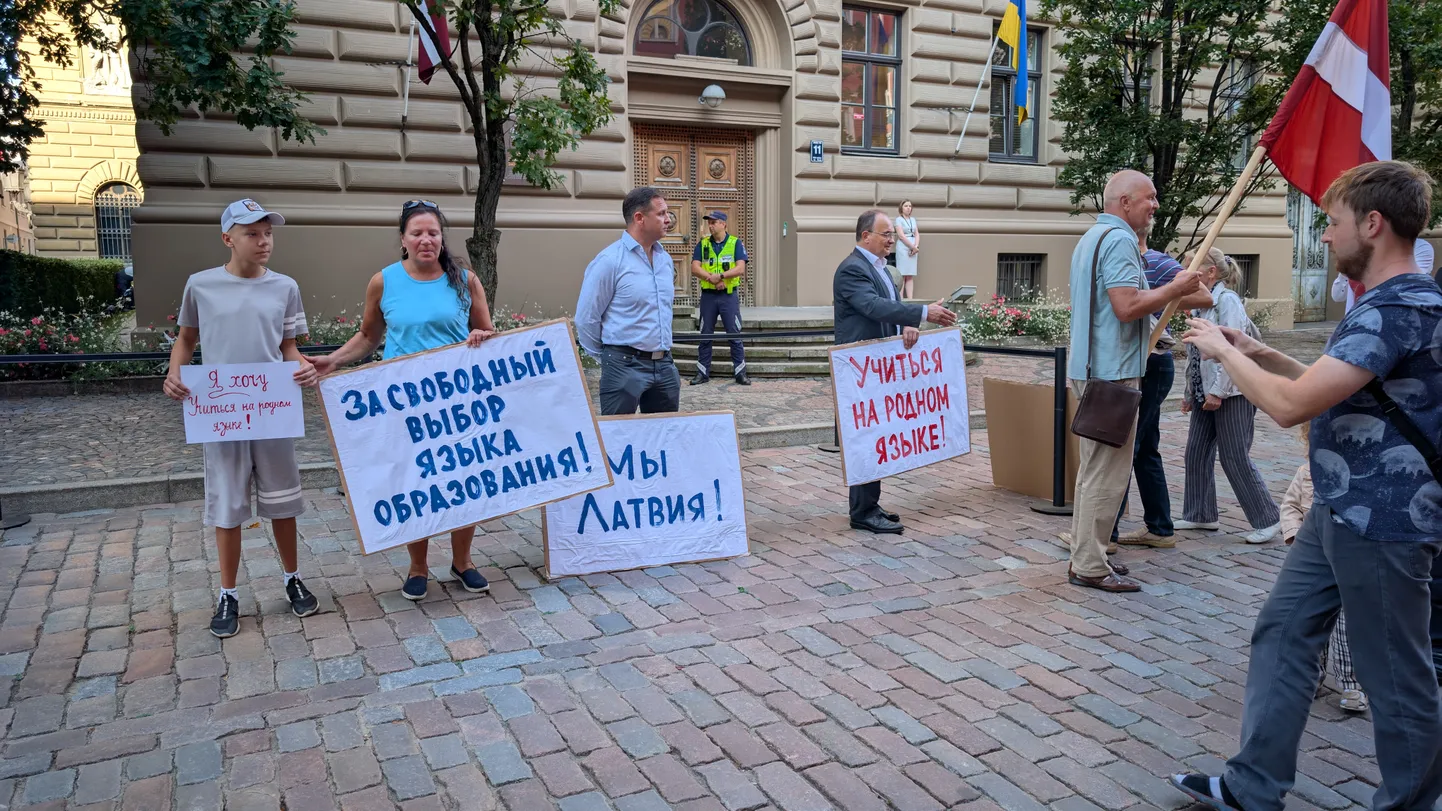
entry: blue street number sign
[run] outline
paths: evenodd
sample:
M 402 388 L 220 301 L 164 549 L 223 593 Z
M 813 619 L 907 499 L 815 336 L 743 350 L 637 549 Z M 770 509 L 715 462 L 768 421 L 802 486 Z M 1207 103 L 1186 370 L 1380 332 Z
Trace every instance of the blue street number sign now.
M 812 140 L 810 143 L 810 163 L 824 163 L 824 142 L 821 140 Z

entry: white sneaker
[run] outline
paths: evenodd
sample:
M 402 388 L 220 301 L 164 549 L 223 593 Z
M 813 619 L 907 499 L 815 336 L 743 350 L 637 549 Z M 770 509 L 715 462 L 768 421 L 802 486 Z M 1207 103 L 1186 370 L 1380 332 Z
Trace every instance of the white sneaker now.
M 1361 690 L 1345 690 L 1338 702 L 1339 707 L 1344 710 L 1349 712 L 1358 713 L 1365 712 L 1368 708 L 1368 701 L 1366 696 Z
M 1219 529 L 1219 522 L 1193 522 L 1182 520 L 1177 520 L 1172 523 L 1175 530 L 1205 530 L 1214 531 Z
M 1280 527 L 1280 523 L 1264 528 L 1258 529 L 1249 534 L 1244 537 L 1245 542 L 1249 544 L 1264 544 L 1274 539 L 1278 534 Z

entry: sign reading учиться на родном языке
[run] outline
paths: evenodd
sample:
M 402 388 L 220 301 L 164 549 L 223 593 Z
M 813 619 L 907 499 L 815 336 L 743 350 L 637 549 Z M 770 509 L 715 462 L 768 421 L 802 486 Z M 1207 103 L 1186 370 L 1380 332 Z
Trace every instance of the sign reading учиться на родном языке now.
M 601 417 L 600 427 L 614 484 L 610 487 L 549 504 L 543 512 L 547 578 L 553 578 L 748 555 L 748 547 L 738 438 L 734 413 L 704 413 Z
M 186 366 L 180 368 L 181 381 L 191 392 L 183 402 L 183 423 L 188 444 L 303 437 L 305 430 L 301 388 L 293 379 L 299 363 L 291 362 Z
M 924 330 L 911 350 L 904 349 L 900 336 L 831 348 L 830 359 L 842 451 L 843 479 L 848 486 L 866 483 L 969 453 L 970 449 L 968 408 L 963 341 L 960 328 Z
M 325 377 L 319 386 L 344 488 L 364 553 L 372 553 L 609 485 L 611 478 L 568 321 L 557 320 L 496 335 L 473 350 L 462 344 L 370 364 Z

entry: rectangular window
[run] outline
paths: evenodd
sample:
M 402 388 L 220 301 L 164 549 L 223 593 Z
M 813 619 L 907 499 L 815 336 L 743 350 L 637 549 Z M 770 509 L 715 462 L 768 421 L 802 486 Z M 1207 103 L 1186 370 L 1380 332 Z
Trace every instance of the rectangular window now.
M 841 107 L 842 121 L 841 145 L 843 152 L 852 153 L 896 155 L 899 150 L 899 128 L 901 59 L 898 38 L 900 30 L 897 13 L 848 6 L 843 9 L 842 47 L 843 51 Z
M 1041 32 L 1030 28 L 1027 33 L 1027 65 L 1020 67 L 1027 72 L 1028 95 L 1027 120 L 1018 125 L 1014 90 L 1019 72 L 1012 68 L 1012 47 L 998 40 L 998 46 L 992 55 L 992 69 L 990 115 L 991 134 L 989 149 L 990 160 L 1000 162 L 1038 163 L 1039 149 L 1039 125 L 1042 76 L 1039 66 L 1041 61 Z
M 1233 59 L 1229 62 L 1225 75 L 1218 78 L 1223 84 L 1218 95 L 1223 118 L 1229 118 L 1239 112 L 1243 104 L 1257 82 L 1259 70 L 1255 64 L 1249 61 Z M 1245 167 L 1254 146 L 1254 137 L 1247 137 L 1239 147 L 1238 152 L 1232 156 L 1232 165 L 1239 172 Z
M 1026 298 L 1044 290 L 1044 262 L 1046 258 L 1044 254 L 999 254 L 997 262 L 997 294 L 1009 300 Z
M 1236 291 L 1246 299 L 1254 299 L 1258 297 L 1259 265 L 1259 255 L 1254 254 L 1250 255 L 1232 255 L 1232 259 L 1236 261 L 1241 274 L 1240 290 Z

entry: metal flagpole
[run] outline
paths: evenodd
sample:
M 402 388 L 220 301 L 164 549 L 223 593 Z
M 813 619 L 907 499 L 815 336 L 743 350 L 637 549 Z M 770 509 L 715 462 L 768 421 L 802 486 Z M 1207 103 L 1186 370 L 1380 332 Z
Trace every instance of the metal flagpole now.
M 409 91 L 411 82 L 411 74 L 414 58 L 416 39 L 416 18 L 412 12 L 408 42 L 408 52 L 405 67 L 405 77 L 403 95 L 403 111 L 400 131 L 404 134 L 408 116 Z
M 959 154 L 964 138 L 982 89 L 985 84 L 990 72 L 995 51 L 999 38 L 999 28 L 997 33 L 994 37 L 988 52 L 983 73 L 980 79 L 965 120 L 954 151 L 954 155 Z

